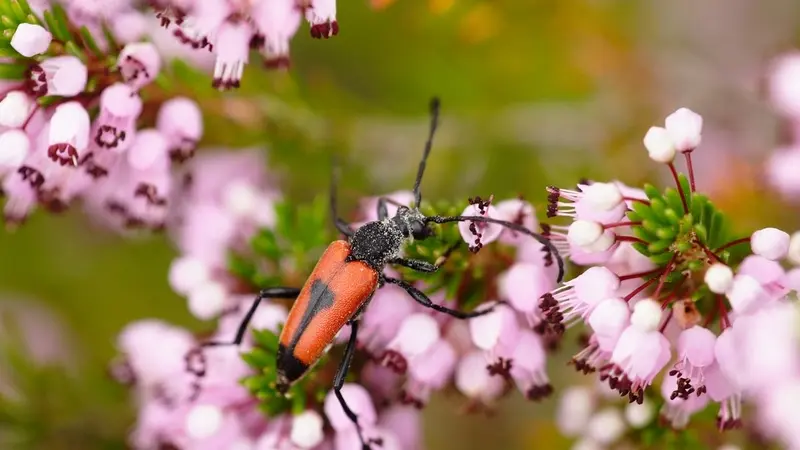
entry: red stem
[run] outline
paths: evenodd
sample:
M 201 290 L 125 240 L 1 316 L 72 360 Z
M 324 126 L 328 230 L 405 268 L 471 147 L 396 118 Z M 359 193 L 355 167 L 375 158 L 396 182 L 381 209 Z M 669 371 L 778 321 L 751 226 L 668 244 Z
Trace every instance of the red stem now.
M 678 174 L 673 163 L 669 163 L 668 165 L 670 169 L 678 190 L 684 210 L 684 212 L 688 214 L 689 211 L 685 196 L 681 185 L 679 181 Z
M 664 321 L 659 330 L 659 332 L 663 334 L 673 315 L 673 311 L 670 309 L 667 316 Z
M 718 255 L 710 250 L 702 243 L 698 240 L 696 240 L 697 245 L 701 248 L 708 257 L 720 263 L 724 263 Z
M 649 271 L 635 273 L 622 276 L 618 277 L 620 281 L 622 281 L 639 278 L 650 275 L 654 275 L 661 272 L 659 271 L 663 270 L 659 268 Z
M 648 243 L 636 237 L 632 236 L 622 236 L 618 235 L 614 237 L 617 242 L 629 242 L 640 243 L 646 245 Z
M 648 200 L 637 198 L 623 196 L 622 199 L 625 201 L 637 202 L 642 203 L 646 205 L 650 206 L 650 202 Z
M 654 282 L 659 278 L 655 277 L 648 280 L 626 296 L 624 299 L 627 303 L 628 302 L 635 296 Z
M 685 152 L 684 154 L 689 174 L 690 183 L 692 192 L 695 192 L 696 189 L 695 184 L 695 180 L 692 161 L 691 156 L 692 150 Z
M 675 252 L 663 272 L 659 278 L 659 283 L 654 294 L 654 297 L 657 298 L 660 294 L 665 282 L 667 277 L 671 272 L 674 267 L 678 254 Z
M 606 229 L 605 230 L 617 227 L 642 225 L 642 221 L 622 221 L 624 222 L 620 222 L 603 225 L 603 229 Z
M 722 295 L 717 295 L 717 306 L 720 312 L 720 325 L 721 331 L 731 326 L 730 321 L 728 316 L 728 312 L 727 308 L 724 303 Z
M 27 118 L 26 119 L 21 128 L 22 130 L 26 130 L 26 129 L 36 112 L 40 109 L 40 106 L 37 102 Z
M 750 242 L 751 238 L 750 237 L 747 237 L 738 239 L 735 240 L 727 243 L 722 246 L 714 251 L 714 253 L 716 253 L 724 250 L 730 247 L 744 243 Z

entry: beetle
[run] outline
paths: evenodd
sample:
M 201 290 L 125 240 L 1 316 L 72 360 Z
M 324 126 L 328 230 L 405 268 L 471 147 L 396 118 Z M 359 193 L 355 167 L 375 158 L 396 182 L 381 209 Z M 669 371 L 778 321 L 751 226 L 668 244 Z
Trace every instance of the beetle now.
M 519 224 L 482 216 L 424 216 L 418 208 L 422 199 L 420 187 L 439 118 L 439 99 L 433 98 L 430 104 L 431 119 L 428 136 L 413 188 L 414 207 L 399 205 L 395 214 L 389 217 L 387 204 L 395 202 L 383 197 L 378 200 L 378 220 L 367 223 L 355 230 L 337 214 L 337 169 L 331 179 L 330 210 L 337 230 L 348 239 L 332 242 L 322 255 L 302 288 L 284 287 L 267 288 L 260 292 L 240 323 L 235 338 L 230 342 L 204 342 L 201 347 L 241 344 L 248 326 L 261 301 L 267 298 L 278 299 L 296 299 L 290 311 L 279 338 L 279 350 L 276 358 L 277 390 L 283 394 L 321 358 L 340 330 L 349 325 L 351 331 L 342 360 L 334 378 L 333 391 L 348 418 L 356 425 L 364 450 L 370 449 L 369 444 L 363 438 L 356 414 L 350 409 L 340 392 L 355 352 L 360 318 L 375 292 L 386 284 L 393 284 L 403 289 L 416 301 L 424 306 L 460 319 L 467 319 L 488 313 L 491 309 L 469 312 L 462 312 L 432 302 L 427 295 L 406 281 L 384 275 L 383 270 L 387 265 L 400 265 L 416 271 L 431 273 L 437 271 L 443 263 L 440 259 L 435 265 L 427 261 L 403 258 L 401 251 L 407 241 L 427 239 L 435 234 L 428 224 L 466 221 L 498 224 L 537 239 L 555 256 L 558 266 L 558 282 L 562 280 L 564 272 L 564 261 L 549 240 Z

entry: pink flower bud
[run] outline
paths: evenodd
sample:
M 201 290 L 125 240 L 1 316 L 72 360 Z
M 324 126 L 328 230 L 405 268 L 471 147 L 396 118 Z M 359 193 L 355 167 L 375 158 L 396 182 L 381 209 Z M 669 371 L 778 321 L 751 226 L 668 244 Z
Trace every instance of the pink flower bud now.
M 21 91 L 10 91 L 0 102 L 0 126 L 14 128 L 19 128 L 23 126 L 30 115 L 33 107 L 33 100 L 25 93 Z
M 183 97 L 175 97 L 162 104 L 157 117 L 157 128 L 167 139 L 169 143 L 170 155 L 173 161 L 182 162 L 191 157 L 194 153 L 197 144 L 203 132 L 202 114 L 197 103 L 190 99 Z

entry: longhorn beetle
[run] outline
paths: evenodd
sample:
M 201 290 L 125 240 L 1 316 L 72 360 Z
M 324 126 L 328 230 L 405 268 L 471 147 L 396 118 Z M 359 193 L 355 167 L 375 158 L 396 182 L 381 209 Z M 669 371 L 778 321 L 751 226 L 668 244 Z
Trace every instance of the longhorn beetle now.
M 460 319 L 467 319 L 488 313 L 492 309 L 470 312 L 454 310 L 432 302 L 426 294 L 404 280 L 389 277 L 383 274 L 383 268 L 390 264 L 403 266 L 421 272 L 436 272 L 444 262 L 433 264 L 426 261 L 402 258 L 401 251 L 406 241 L 426 239 L 434 235 L 428 224 L 466 221 L 498 224 L 537 239 L 555 256 L 558 264 L 558 282 L 564 277 L 564 263 L 553 244 L 544 237 L 516 223 L 480 216 L 424 216 L 418 208 L 421 202 L 420 185 L 439 119 L 439 99 L 433 98 L 430 104 L 431 118 L 429 132 L 413 189 L 414 207 L 399 205 L 395 215 L 390 218 L 386 209 L 390 199 L 380 198 L 378 202 L 378 220 L 367 223 L 355 230 L 337 215 L 336 187 L 338 179 L 335 168 L 330 191 L 330 209 L 336 227 L 348 240 L 335 240 L 325 251 L 302 288 L 274 287 L 261 290 L 243 319 L 232 342 L 204 342 L 201 347 L 241 344 L 249 323 L 262 300 L 266 298 L 296 298 L 279 338 L 279 348 L 276 360 L 277 390 L 283 394 L 319 360 L 340 330 L 348 323 L 352 329 L 341 362 L 335 376 L 333 390 L 345 413 L 355 425 L 364 450 L 369 450 L 370 446 L 364 439 L 356 414 L 350 409 L 340 392 L 355 351 L 360 317 L 377 289 L 388 283 L 396 285 L 403 289 L 416 301 L 424 306 Z M 204 370 L 191 370 L 199 376 L 203 375 Z

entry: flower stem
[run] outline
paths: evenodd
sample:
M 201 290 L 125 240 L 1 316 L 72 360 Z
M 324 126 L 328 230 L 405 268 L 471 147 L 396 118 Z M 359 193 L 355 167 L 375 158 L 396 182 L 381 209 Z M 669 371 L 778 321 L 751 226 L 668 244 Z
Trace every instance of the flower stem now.
M 723 299 L 722 295 L 717 295 L 717 306 L 720 312 L 720 327 L 721 331 L 731 326 L 730 320 L 728 316 L 728 311 Z
M 622 281 L 639 278 L 660 273 L 662 269 L 656 267 L 656 269 L 648 271 L 635 273 L 621 276 L 618 277 L 620 281 Z
M 670 309 L 667 316 L 659 329 L 659 333 L 664 333 L 665 330 L 671 320 L 673 315 L 673 311 Z
M 669 167 L 677 187 L 679 194 L 681 198 L 682 205 L 684 209 L 684 213 L 688 214 L 689 211 L 684 192 L 679 180 L 677 172 L 673 163 L 668 164 Z
M 699 240 L 695 240 L 696 244 L 700 247 L 709 258 L 715 261 L 721 263 L 725 264 L 724 263 L 721 259 L 716 253 L 717 252 L 713 252 L 709 249 L 701 242 Z
M 659 278 L 657 277 L 653 277 L 638 287 L 626 296 L 624 298 L 625 301 L 628 302 L 635 296 L 653 283 Z
M 716 253 L 737 245 L 744 243 L 750 242 L 750 237 L 747 237 L 738 239 L 735 240 L 727 243 L 722 246 L 714 251 L 714 253 Z
M 694 193 L 696 189 L 695 184 L 695 180 L 692 161 L 691 156 L 692 151 L 691 150 L 684 153 L 684 155 L 686 162 L 689 175 L 691 190 Z
M 630 226 L 635 226 L 640 225 L 643 223 L 640 221 L 625 221 L 621 222 L 613 223 L 609 224 L 605 224 L 603 227 L 605 230 L 617 227 Z
M 654 294 L 654 298 L 657 298 L 660 294 L 665 282 L 667 277 L 671 272 L 674 267 L 676 260 L 678 256 L 678 253 L 674 253 L 671 259 L 663 271 L 659 278 L 659 282 L 657 286 L 656 290 Z
M 650 202 L 648 200 L 637 198 L 625 196 L 621 198 L 625 201 L 637 202 L 650 206 Z
M 615 241 L 618 242 L 627 242 L 640 243 L 644 245 L 648 245 L 646 244 L 648 243 L 634 236 L 615 235 Z

